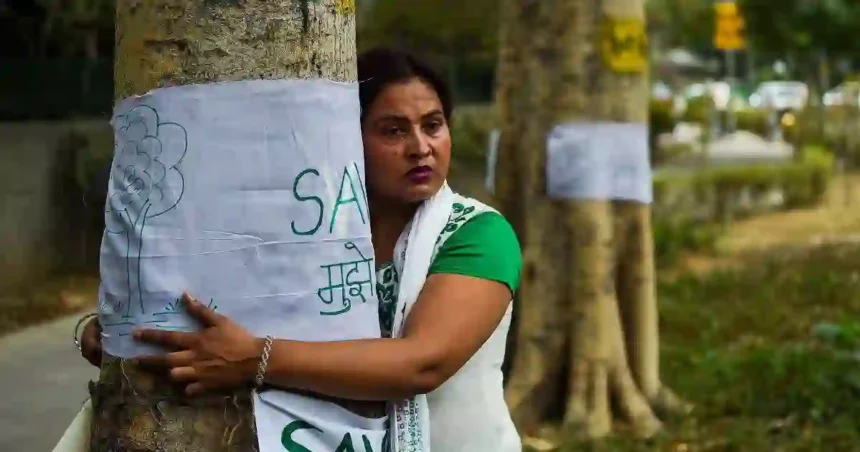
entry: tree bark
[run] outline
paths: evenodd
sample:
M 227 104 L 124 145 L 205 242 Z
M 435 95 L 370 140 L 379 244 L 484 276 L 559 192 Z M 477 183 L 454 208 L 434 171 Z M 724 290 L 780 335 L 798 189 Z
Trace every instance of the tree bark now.
M 552 201 L 546 198 L 546 137 L 553 126 L 567 121 L 646 123 L 648 103 L 647 73 L 613 73 L 603 62 L 600 52 L 601 21 L 606 17 L 644 20 L 643 0 L 561 0 L 552 2 L 507 0 L 504 5 L 497 96 L 502 125 L 496 186 L 502 209 L 516 227 L 525 252 L 514 357 L 506 395 L 513 418 L 524 435 L 535 434 L 541 421 L 561 413 L 564 436 L 599 438 L 610 433 L 615 413 L 628 420 L 637 436 L 652 436 L 662 427 L 653 410 L 683 411 L 688 408 L 660 383 L 658 363 L 659 357 L 653 255 L 649 205 L 625 201 L 595 200 Z M 560 411 L 556 400 L 565 401 Z
M 350 0 L 247 0 L 241 1 L 213 0 L 124 0 L 116 3 L 115 99 L 119 100 L 160 87 L 253 79 L 305 79 L 316 78 L 352 82 L 356 81 L 356 59 L 354 2 Z M 91 384 L 91 392 L 96 412 L 91 439 L 91 451 L 227 452 L 257 450 L 249 389 L 188 400 L 166 377 L 144 372 L 127 360 L 105 355 L 98 383 Z

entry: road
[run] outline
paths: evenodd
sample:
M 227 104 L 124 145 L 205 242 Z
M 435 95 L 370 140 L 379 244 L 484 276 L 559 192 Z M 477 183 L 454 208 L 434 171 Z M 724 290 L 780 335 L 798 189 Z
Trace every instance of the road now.
M 79 316 L 73 316 L 31 328 L 0 339 L 0 384 L 4 395 L 0 400 L 0 452 L 50 452 L 87 397 L 86 382 L 97 377 L 97 371 L 82 359 L 72 341 L 72 332 Z

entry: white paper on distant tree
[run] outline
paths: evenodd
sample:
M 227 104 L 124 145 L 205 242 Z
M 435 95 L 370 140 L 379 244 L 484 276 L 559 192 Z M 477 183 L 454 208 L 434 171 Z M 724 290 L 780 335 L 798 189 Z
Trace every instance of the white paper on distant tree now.
M 136 343 L 129 335 L 136 326 L 175 330 L 193 330 L 199 328 L 177 301 L 186 290 L 256 335 L 299 340 L 342 340 L 380 336 L 360 129 L 357 85 L 322 81 L 255 81 L 164 88 L 117 103 L 113 120 L 116 147 L 106 209 L 106 228 L 101 249 L 100 315 L 106 352 L 124 358 L 152 352 L 153 348 Z
M 488 138 L 488 144 L 486 164 L 485 183 L 485 187 L 490 194 L 495 194 L 495 180 L 498 157 L 498 152 L 501 135 L 501 130 L 495 129 L 490 132 Z
M 550 131 L 547 142 L 547 166 L 546 171 L 548 196 L 554 199 L 613 200 L 627 200 L 645 203 L 652 203 L 652 177 L 648 153 L 648 132 L 646 124 L 634 123 L 597 123 L 571 122 L 558 125 Z

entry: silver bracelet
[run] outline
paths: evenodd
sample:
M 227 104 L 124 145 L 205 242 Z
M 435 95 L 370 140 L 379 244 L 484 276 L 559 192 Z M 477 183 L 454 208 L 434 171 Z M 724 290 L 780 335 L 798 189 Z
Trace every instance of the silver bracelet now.
M 260 361 L 258 365 L 257 372 L 255 379 L 255 383 L 257 387 L 262 386 L 265 376 L 268 364 L 270 354 L 274 339 L 270 334 L 265 337 L 263 349 Z
M 73 337 L 74 342 L 77 349 L 82 352 L 82 348 L 81 343 L 78 337 L 78 333 L 82 324 L 92 318 L 98 316 L 98 313 L 88 313 L 80 318 L 77 323 L 74 330 Z

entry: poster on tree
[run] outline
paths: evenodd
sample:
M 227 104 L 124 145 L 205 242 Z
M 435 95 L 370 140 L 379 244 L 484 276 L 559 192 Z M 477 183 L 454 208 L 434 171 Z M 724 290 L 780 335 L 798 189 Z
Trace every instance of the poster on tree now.
M 250 81 L 165 88 L 119 102 L 114 113 L 115 149 L 106 210 L 106 228 L 101 247 L 100 315 L 106 352 L 125 359 L 153 351 L 149 346 L 134 342 L 130 335 L 137 326 L 188 331 L 197 327 L 177 301 L 186 290 L 257 335 L 300 340 L 336 340 L 379 337 L 373 261 L 360 134 L 357 86 L 326 81 L 254 80 Z
M 113 356 L 128 358 L 161 351 L 133 340 L 131 333 L 139 327 L 188 332 L 200 328 L 178 301 L 186 290 L 258 337 L 312 341 L 331 341 L 380 337 L 374 263 L 364 172 L 357 85 L 320 80 L 256 80 L 165 88 L 119 102 L 114 111 L 115 149 L 106 206 L 106 227 L 101 246 L 99 309 L 104 349 Z M 385 432 L 383 419 L 363 419 L 330 402 L 271 389 L 255 395 L 254 411 L 260 450 L 326 450 L 370 444 L 373 450 L 380 450 Z
M 585 122 L 571 122 L 558 125 L 550 131 L 547 141 L 547 165 L 546 172 L 548 196 L 555 199 L 611 200 L 624 200 L 645 203 L 652 203 L 652 178 L 648 150 L 648 125 L 643 123 Z

